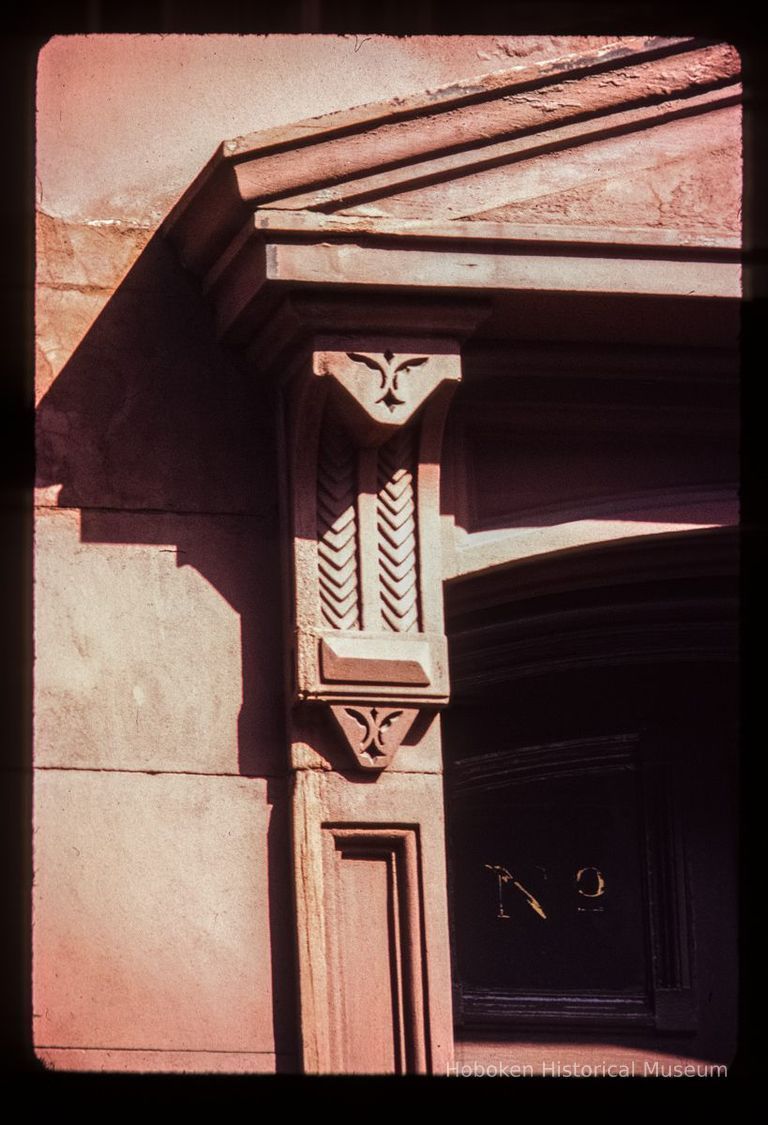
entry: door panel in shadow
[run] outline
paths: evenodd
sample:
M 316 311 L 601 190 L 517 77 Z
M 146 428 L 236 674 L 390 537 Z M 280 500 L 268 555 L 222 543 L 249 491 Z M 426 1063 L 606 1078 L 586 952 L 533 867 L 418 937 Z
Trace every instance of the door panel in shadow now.
M 554 990 L 581 993 L 597 990 L 645 995 L 647 979 L 639 783 L 632 761 L 601 767 L 592 750 L 586 761 L 561 760 L 559 778 L 551 754 L 536 748 L 519 752 L 515 777 L 493 789 L 469 789 L 455 818 L 455 828 L 463 843 L 454 860 L 455 932 L 463 983 L 530 993 Z
M 736 1027 L 736 783 L 737 779 L 736 678 L 733 666 L 669 665 L 651 669 L 617 668 L 533 682 L 518 697 L 513 722 L 503 692 L 450 713 L 446 722 L 446 811 L 457 1040 L 471 1042 L 474 1035 L 518 1039 L 567 1033 L 569 1042 L 608 1041 L 727 1062 L 732 1058 Z

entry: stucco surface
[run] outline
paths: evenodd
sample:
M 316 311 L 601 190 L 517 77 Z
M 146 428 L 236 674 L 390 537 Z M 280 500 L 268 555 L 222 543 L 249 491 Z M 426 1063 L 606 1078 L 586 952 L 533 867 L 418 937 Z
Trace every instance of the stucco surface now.
M 222 36 L 99 35 L 55 37 L 43 48 L 38 65 L 38 206 L 48 214 L 71 220 L 133 220 L 153 227 L 223 140 L 368 102 L 399 97 L 498 70 L 602 46 L 616 37 L 413 36 L 323 35 Z

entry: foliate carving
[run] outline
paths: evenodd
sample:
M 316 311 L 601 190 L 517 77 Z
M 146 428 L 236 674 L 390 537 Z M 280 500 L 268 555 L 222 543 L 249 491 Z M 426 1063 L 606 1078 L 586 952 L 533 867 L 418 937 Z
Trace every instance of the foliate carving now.
M 393 415 L 399 408 L 406 405 L 412 388 L 408 386 L 401 386 L 401 377 L 410 373 L 411 369 L 418 368 L 427 362 L 428 356 L 408 357 L 397 356 L 389 349 L 379 355 L 351 352 L 347 353 L 348 358 L 367 367 L 378 374 L 380 378 L 379 395 L 373 399 L 375 406 L 383 406 Z
M 347 350 L 318 350 L 314 352 L 313 367 L 316 375 L 329 377 L 338 389 L 335 397 L 350 431 L 362 447 L 378 447 L 411 420 L 416 413 L 442 384 L 460 379 L 458 353 L 437 351 L 427 354 L 418 352 L 419 341 L 400 342 L 406 350 L 396 352 L 388 348 L 381 350 L 358 350 L 347 345 Z
M 406 632 L 417 631 L 419 626 L 419 612 L 417 579 L 415 471 L 415 434 L 413 429 L 405 429 L 380 448 L 378 458 L 378 483 L 377 506 L 379 580 L 381 614 L 384 627 L 394 632 Z
M 358 561 L 358 536 L 356 506 L 356 450 L 338 427 L 326 426 L 321 436 L 317 478 L 317 529 L 319 597 L 323 622 L 336 630 L 360 629 Z
M 381 770 L 385 768 L 410 729 L 418 713 L 418 708 L 372 706 L 361 704 L 332 705 L 331 711 L 338 725 L 344 734 L 358 766 L 366 769 Z

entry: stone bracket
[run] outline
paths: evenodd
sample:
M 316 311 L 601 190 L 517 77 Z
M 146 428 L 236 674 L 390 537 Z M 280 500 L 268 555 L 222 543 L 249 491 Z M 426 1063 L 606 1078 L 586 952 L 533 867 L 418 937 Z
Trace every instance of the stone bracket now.
M 358 769 L 383 769 L 389 764 L 422 705 L 443 706 L 449 699 L 448 663 L 442 611 L 442 573 L 440 561 L 439 463 L 443 426 L 450 397 L 461 377 L 459 343 L 448 336 L 429 338 L 380 334 L 313 337 L 306 362 L 287 384 L 290 525 L 293 560 L 292 606 L 294 640 L 291 675 L 293 701 L 328 705 Z

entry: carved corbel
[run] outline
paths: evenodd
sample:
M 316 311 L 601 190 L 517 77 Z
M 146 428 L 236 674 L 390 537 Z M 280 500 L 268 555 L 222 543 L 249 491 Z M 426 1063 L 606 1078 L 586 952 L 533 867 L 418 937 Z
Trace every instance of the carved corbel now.
M 294 646 L 291 658 L 294 706 L 326 706 L 357 768 L 374 771 L 387 768 L 420 712 L 446 704 L 449 696 L 447 653 L 443 622 L 439 506 L 439 459 L 446 409 L 461 375 L 459 345 L 454 339 L 350 336 L 312 340 L 309 358 L 291 385 L 287 436 L 290 454 L 290 508 L 293 557 L 292 602 Z

